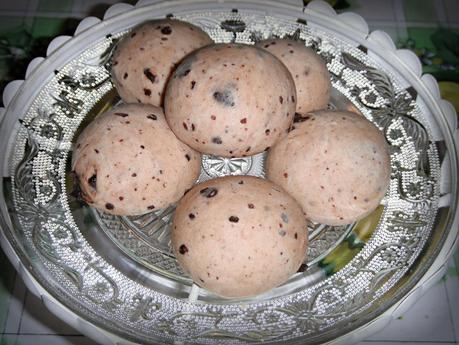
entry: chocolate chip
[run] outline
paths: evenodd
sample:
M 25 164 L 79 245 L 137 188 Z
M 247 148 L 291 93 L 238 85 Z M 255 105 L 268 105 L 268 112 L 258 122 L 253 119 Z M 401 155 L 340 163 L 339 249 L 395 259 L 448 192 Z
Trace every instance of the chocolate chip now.
M 191 124 L 191 127 L 192 131 L 195 131 L 195 125 L 193 124 Z
M 97 187 L 97 174 L 93 174 L 88 180 L 88 182 L 89 186 L 93 188 L 94 189 L 98 188 Z
M 165 35 L 170 35 L 172 32 L 172 28 L 171 30 L 170 26 L 166 26 L 161 29 L 161 33 Z
M 288 223 L 289 221 L 287 214 L 283 213 L 281 215 L 281 220 L 282 218 L 283 222 Z
M 239 220 L 240 219 L 236 216 L 230 216 L 229 219 L 230 223 L 231 222 L 237 223 Z
M 200 194 L 208 198 L 211 198 L 217 195 L 218 191 L 216 188 L 210 187 L 206 187 L 200 191 Z
M 279 100 L 280 104 L 283 104 L 283 97 L 281 96 L 279 96 Z
M 122 117 L 126 117 L 130 115 L 126 113 L 116 112 L 112 114 L 114 114 L 114 115 Z
M 119 198 L 120 201 L 123 201 L 124 199 L 123 195 L 122 197 L 121 195 Z
M 195 215 L 192 213 L 191 213 L 188 215 L 190 219 L 195 219 Z
M 269 135 L 270 133 L 270 129 L 266 129 L 265 132 L 266 135 Z
M 286 172 L 282 175 L 286 178 L 288 177 L 288 173 Z
M 220 27 L 226 31 L 235 33 L 238 32 L 243 32 L 246 28 L 246 24 L 244 21 L 236 19 L 229 19 L 222 22 L 221 21 Z M 227 45 L 226 48 L 231 48 L 235 46 Z M 237 13 L 237 8 L 236 11 L 231 11 Z
M 296 239 L 298 239 L 298 234 L 296 232 L 294 235 L 295 240 Z
M 295 113 L 294 119 L 294 123 L 297 123 L 306 121 L 310 119 L 311 117 L 307 115 L 305 116 L 300 115 L 302 114 Z
M 189 161 L 191 160 L 191 156 L 190 158 L 189 154 L 185 154 L 185 158 Z
M 214 120 L 216 120 L 216 116 L 215 115 L 211 115 L 211 119 Z
M 249 210 L 250 209 L 254 209 L 255 208 L 254 204 L 250 203 L 248 205 Z
M 95 153 L 98 154 L 99 154 L 99 150 L 98 149 L 94 149 Z
M 194 81 L 191 81 L 191 89 L 193 90 L 196 84 L 196 81 L 192 80 Z
M 292 94 L 291 98 L 292 102 L 295 102 L 295 98 Z
M 244 184 L 244 181 L 242 180 L 237 183 L 241 185 Z
M 249 146 L 245 151 L 246 153 L 250 151 L 251 147 Z
M 114 209 L 114 205 L 110 203 L 106 203 L 105 206 L 105 208 L 109 210 L 113 210 Z
M 179 253 L 183 255 L 187 253 L 189 251 L 186 245 L 184 244 L 182 244 L 179 248 Z
M 156 75 L 151 72 L 149 68 L 145 68 L 143 72 L 147 79 L 148 79 L 153 83 L 155 83 L 156 79 Z
M 138 175 L 136 173 L 131 173 L 133 174 L 130 176 L 135 177 Z
M 131 38 L 135 37 L 137 33 L 135 32 L 133 32 L 130 36 Z
M 298 270 L 297 272 L 302 272 L 306 271 L 307 267 L 305 264 L 301 264 L 301 265 Z
M 150 89 L 148 89 L 144 88 L 144 93 L 146 96 L 150 96 L 151 94 L 152 93 Z
M 214 137 L 211 139 L 212 143 L 217 144 L 222 144 L 222 141 L 220 137 Z
M 155 208 L 155 206 L 154 205 L 150 205 L 146 208 L 150 210 L 156 209 Z
M 188 127 L 186 123 L 184 121 L 182 124 L 185 130 L 188 130 Z
M 217 102 L 222 104 L 225 106 L 231 107 L 235 106 L 235 104 L 232 92 L 230 89 L 223 89 L 225 90 L 220 90 L 216 91 L 213 93 L 213 97 Z
M 128 73 L 124 73 L 123 78 L 124 79 L 126 79 L 128 77 Z
M 241 125 L 242 124 L 246 124 L 247 123 L 247 119 L 245 118 L 244 118 L 240 120 Z

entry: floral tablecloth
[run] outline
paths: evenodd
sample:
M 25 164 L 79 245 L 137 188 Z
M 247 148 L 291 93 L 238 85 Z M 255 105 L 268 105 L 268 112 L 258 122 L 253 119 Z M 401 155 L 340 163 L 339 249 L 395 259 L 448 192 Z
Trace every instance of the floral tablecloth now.
M 398 47 L 412 49 L 421 59 L 424 72 L 434 75 L 439 82 L 442 97 L 450 101 L 459 113 L 459 0 L 327 0 L 337 11 L 351 11 L 361 14 L 368 22 L 371 30 L 380 29 L 389 33 Z M 33 57 L 44 56 L 49 42 L 57 35 L 72 35 L 79 21 L 88 15 L 101 17 L 110 4 L 119 2 L 115 0 L 15 0 L 11 1 L 0 1 L 0 92 L 10 80 L 23 79 L 27 65 Z M 0 250 L 0 345 L 55 344 L 94 344 L 91 340 L 83 336 L 50 314 L 39 300 L 28 292 L 3 253 Z M 444 279 L 430 290 L 408 313 L 391 324 L 386 329 L 367 340 L 364 344 L 445 344 L 459 344 L 459 249 L 450 262 L 449 269 Z M 340 260 L 330 256 L 321 262 L 323 269 L 331 273 L 340 268 Z M 344 245 L 352 248 L 364 239 L 355 234 L 353 238 L 348 238 Z M 123 1 L 131 4 L 136 1 Z

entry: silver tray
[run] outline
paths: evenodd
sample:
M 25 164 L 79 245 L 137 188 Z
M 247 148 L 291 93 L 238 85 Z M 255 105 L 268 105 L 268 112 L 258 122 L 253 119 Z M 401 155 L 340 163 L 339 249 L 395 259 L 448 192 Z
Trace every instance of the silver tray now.
M 41 297 L 49 308 L 67 322 L 99 342 L 110 344 L 153 343 L 181 344 L 296 343 L 353 342 L 381 326 L 409 305 L 440 273 L 457 240 L 458 228 L 457 205 L 457 118 L 450 104 L 440 99 L 437 84 L 430 75 L 421 76 L 419 60 L 409 51 L 397 51 L 387 35 L 379 31 L 369 34 L 365 21 L 355 14 L 337 15 L 326 3 L 314 1 L 305 8 L 293 1 L 291 5 L 268 1 L 140 1 L 135 7 L 119 3 L 108 10 L 103 21 L 90 17 L 82 21 L 73 37 L 58 37 L 49 46 L 47 59 L 37 58 L 30 63 L 25 80 L 10 83 L 4 93 L 5 108 L 0 113 L 0 152 L 4 153 L 2 161 L 3 182 L 0 188 L 0 219 L 2 247 L 34 293 Z M 333 92 L 330 107 L 360 112 L 383 131 L 391 147 L 392 174 L 390 187 L 380 207 L 363 221 L 342 228 L 313 224 L 309 229 L 311 242 L 306 265 L 285 284 L 253 299 L 223 299 L 195 285 L 180 269 L 169 247 L 169 223 L 174 207 L 137 217 L 115 217 L 97 211 L 73 199 L 69 167 L 73 139 L 94 116 L 118 102 L 109 74 L 109 57 L 117 40 L 133 26 L 145 20 L 167 16 L 187 21 L 204 28 L 216 42 L 236 41 L 252 44 L 257 40 L 273 36 L 297 39 L 316 50 L 325 59 L 332 78 Z M 263 154 L 250 157 L 230 159 L 206 156 L 203 160 L 200 180 L 228 174 L 264 175 Z

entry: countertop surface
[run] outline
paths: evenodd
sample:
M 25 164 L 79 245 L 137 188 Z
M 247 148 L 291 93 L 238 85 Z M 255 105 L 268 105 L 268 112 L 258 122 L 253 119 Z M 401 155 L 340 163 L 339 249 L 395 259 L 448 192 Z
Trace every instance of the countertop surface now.
M 440 82 L 442 96 L 450 100 L 458 110 L 459 104 L 459 0 L 329 0 L 338 11 L 351 11 L 361 14 L 368 22 L 371 30 L 380 29 L 388 32 L 398 46 L 414 50 L 421 59 L 424 71 L 433 74 Z M 9 80 L 22 79 L 28 62 L 35 56 L 42 56 L 51 37 L 62 34 L 72 34 L 80 19 L 90 15 L 101 17 L 110 4 L 118 2 L 114 0 L 95 1 L 85 0 L 16 0 L 12 1 L 0 1 L 0 90 Z M 50 313 L 39 299 L 27 291 L 21 279 L 2 252 L 0 252 L 0 345 L 72 345 L 95 344 L 91 340 L 80 334 Z M 425 294 L 411 309 L 380 332 L 360 344 L 459 344 L 459 249 L 450 261 L 446 275 Z

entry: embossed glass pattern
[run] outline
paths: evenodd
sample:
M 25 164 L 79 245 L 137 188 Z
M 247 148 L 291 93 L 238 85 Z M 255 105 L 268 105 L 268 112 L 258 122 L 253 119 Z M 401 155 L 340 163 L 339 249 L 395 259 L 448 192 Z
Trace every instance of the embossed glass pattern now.
M 237 11 L 227 5 L 209 5 L 204 10 L 200 4 L 178 9 L 151 6 L 152 12 L 142 8 L 115 19 L 89 41 L 77 44 L 83 48 L 65 61 L 34 93 L 14 132 L 7 153 L 9 170 L 2 186 L 8 208 L 2 209 L 4 219 L 11 219 L 15 226 L 4 231 L 37 280 L 54 296 L 78 315 L 109 331 L 138 342 L 204 344 L 216 343 L 231 344 L 252 342 L 279 343 L 321 342 L 338 336 L 382 313 L 419 277 L 413 274 L 426 251 L 436 252 L 442 240 L 430 242 L 435 226 L 440 236 L 448 230 L 438 222 L 439 211 L 441 164 L 449 143 L 439 143 L 412 95 L 414 90 L 356 46 L 287 15 L 241 6 Z M 223 300 L 192 284 L 178 266 L 169 248 L 169 226 L 174 207 L 137 217 L 116 217 L 101 213 L 80 203 L 69 194 L 72 190 L 69 167 L 73 139 L 90 119 L 118 101 L 109 77 L 110 54 L 117 41 L 132 26 L 150 17 L 152 13 L 162 16 L 171 12 L 175 17 L 200 26 L 218 42 L 238 41 L 251 44 L 260 39 L 275 36 L 299 39 L 317 51 L 327 62 L 334 90 L 331 108 L 355 108 L 383 131 L 391 147 L 392 174 L 390 187 L 384 200 L 382 214 L 363 248 L 352 255 L 344 266 L 332 275 L 326 276 L 317 263 L 335 249 L 356 226 L 332 227 L 316 224 L 310 226 L 309 265 L 282 286 L 251 300 Z M 200 180 L 231 174 L 248 174 L 263 176 L 263 154 L 257 156 L 230 159 L 204 156 Z

